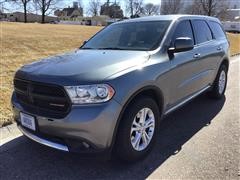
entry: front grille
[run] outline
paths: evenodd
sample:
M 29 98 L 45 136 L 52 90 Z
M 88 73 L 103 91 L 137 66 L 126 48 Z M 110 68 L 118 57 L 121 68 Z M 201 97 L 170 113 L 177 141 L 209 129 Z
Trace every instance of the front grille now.
M 54 118 L 62 118 L 66 116 L 69 111 L 71 104 L 69 99 L 63 87 L 48 84 L 29 81 L 24 80 L 20 79 L 14 79 L 14 87 L 16 95 L 17 98 L 19 102 L 28 112 L 47 117 Z

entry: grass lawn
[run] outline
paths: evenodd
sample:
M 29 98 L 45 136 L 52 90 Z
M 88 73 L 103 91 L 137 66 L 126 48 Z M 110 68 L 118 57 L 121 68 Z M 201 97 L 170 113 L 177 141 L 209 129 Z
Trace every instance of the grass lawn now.
M 0 127 L 9 123 L 11 123 L 12 119 L 10 101 L 12 90 L 12 79 L 14 74 L 17 69 L 23 65 L 31 62 L 38 59 L 72 50 L 79 47 L 83 41 L 89 39 L 90 37 L 101 29 L 101 27 L 80 26 L 74 25 L 68 25 L 34 24 L 12 23 L 4 23 L 0 22 L 0 40 L 1 44 L 0 63 Z M 231 34 L 229 37 L 232 46 L 231 49 L 231 53 L 236 54 L 234 53 L 240 52 L 240 35 Z
M 228 34 L 228 38 L 230 42 L 230 47 L 231 55 L 232 55 L 240 53 L 240 34 L 236 34 L 228 33 L 227 36 Z

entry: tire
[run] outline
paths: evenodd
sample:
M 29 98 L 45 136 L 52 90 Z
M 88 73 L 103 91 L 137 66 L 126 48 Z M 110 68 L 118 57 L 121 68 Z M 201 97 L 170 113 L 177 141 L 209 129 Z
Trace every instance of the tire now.
M 209 93 L 210 97 L 214 98 L 215 99 L 222 99 L 220 98 L 224 97 L 225 92 L 227 84 L 227 69 L 226 65 L 222 64 L 219 69 L 217 76 L 213 84 L 213 86 L 210 92 Z
M 153 99 L 149 97 L 144 97 L 139 98 L 135 100 L 127 107 L 125 112 L 120 122 L 115 145 L 115 154 L 117 158 L 124 161 L 133 162 L 138 160 L 144 157 L 149 153 L 153 146 L 159 129 L 160 115 L 159 107 Z M 147 124 L 151 125 L 150 127 L 145 129 L 140 127 L 140 121 L 141 114 L 144 114 L 144 112 L 147 114 L 145 119 L 145 125 Z M 147 137 L 146 134 L 149 136 L 149 141 Z

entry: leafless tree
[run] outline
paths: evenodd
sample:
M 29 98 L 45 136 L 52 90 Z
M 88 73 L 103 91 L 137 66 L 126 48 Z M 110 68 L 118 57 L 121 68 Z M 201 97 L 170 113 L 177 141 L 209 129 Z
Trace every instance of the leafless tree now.
M 225 0 L 199 0 L 204 13 L 206 14 L 204 15 L 212 16 L 216 15 L 221 11 L 227 8 L 228 8 L 227 4 Z
M 202 15 L 204 14 L 202 8 L 201 9 L 201 4 L 199 0 L 195 0 L 192 4 L 188 5 L 184 10 L 185 13 L 188 14 Z
M 127 10 L 130 14 L 130 16 L 131 18 L 136 17 L 137 17 L 142 13 L 143 13 L 144 8 L 143 7 L 143 0 L 126 0 L 126 6 Z
M 226 18 L 228 15 L 229 4 L 224 0 L 195 0 L 193 4 L 187 9 L 189 9 L 188 13 L 195 14 L 205 15 L 210 16 L 214 16 L 218 17 L 222 19 Z
M 93 16 L 97 16 L 99 14 L 100 8 L 101 5 L 100 0 L 90 0 L 89 5 L 89 11 Z
M 33 0 L 32 4 L 33 12 L 35 12 L 35 14 L 38 14 L 39 9 L 38 4 L 36 0 Z
M 56 9 L 56 4 L 60 2 L 62 0 L 34 0 L 34 1 L 36 4 L 38 8 L 41 13 L 42 17 L 42 21 L 40 22 L 45 23 L 45 18 L 48 12 L 50 12 L 55 9 Z
M 17 3 L 22 7 L 23 7 L 24 17 L 24 22 L 27 23 L 27 13 L 28 7 L 31 1 L 32 0 L 12 0 L 12 2 Z
M 10 2 L 12 0 L 0 0 L 0 5 L 1 5 L 7 2 Z
M 144 10 L 145 14 L 150 16 L 151 15 L 155 15 L 159 14 L 160 8 L 160 6 L 152 4 L 153 3 L 149 3 L 144 6 Z
M 179 13 L 180 10 L 182 6 L 183 5 L 182 0 L 162 0 L 161 3 L 161 14 L 175 14 Z
M 0 5 L 1 5 L 6 2 L 8 1 L 6 0 L 0 0 Z
M 4 1 L 0 1 L 0 14 L 3 13 L 4 9 Z
M 8 10 L 5 6 L 5 4 L 10 2 L 12 0 L 0 0 L 0 12 L 4 13 L 3 12 L 4 10 Z

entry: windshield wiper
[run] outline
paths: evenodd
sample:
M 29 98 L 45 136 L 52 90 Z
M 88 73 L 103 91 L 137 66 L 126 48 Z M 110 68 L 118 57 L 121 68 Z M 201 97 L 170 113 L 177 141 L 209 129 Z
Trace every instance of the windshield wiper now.
M 115 47 L 107 47 L 105 48 L 98 48 L 96 49 L 103 50 L 128 50 L 126 49 Z
M 87 47 L 83 48 L 85 47 L 79 49 L 95 49 L 93 48 Z

